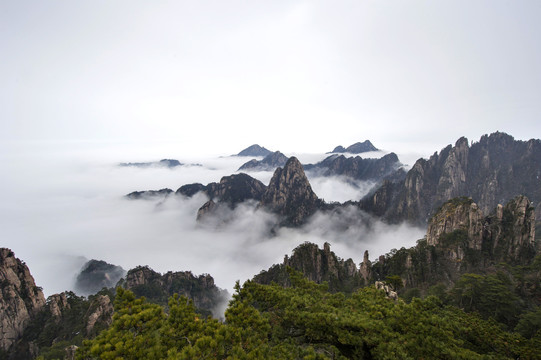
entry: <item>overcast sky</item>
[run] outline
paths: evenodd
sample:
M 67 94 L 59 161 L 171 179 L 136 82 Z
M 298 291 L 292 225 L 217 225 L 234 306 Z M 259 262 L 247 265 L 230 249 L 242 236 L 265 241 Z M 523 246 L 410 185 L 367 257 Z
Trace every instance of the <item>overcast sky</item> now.
M 318 152 L 368 139 L 389 151 L 405 143 L 437 150 L 464 135 L 473 140 L 500 129 L 520 139 L 541 138 L 541 1 L 532 1 L 102 1 L 0 1 L 0 138 L 4 143 L 32 140 L 63 141 L 131 142 L 170 141 L 180 150 L 213 153 L 234 153 L 255 142 L 274 150 Z

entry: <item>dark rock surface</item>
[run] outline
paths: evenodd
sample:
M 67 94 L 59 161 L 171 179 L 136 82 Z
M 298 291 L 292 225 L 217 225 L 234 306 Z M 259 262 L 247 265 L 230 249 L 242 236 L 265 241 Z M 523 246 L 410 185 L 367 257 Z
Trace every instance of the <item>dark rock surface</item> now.
M 323 201 L 319 199 L 313 191 L 305 174 L 303 167 L 296 157 L 291 157 L 283 168 L 276 169 L 267 189 L 261 199 L 259 206 L 264 208 L 271 212 L 279 215 L 283 217 L 282 225 L 293 226 L 297 226 L 301 225 L 323 205 Z

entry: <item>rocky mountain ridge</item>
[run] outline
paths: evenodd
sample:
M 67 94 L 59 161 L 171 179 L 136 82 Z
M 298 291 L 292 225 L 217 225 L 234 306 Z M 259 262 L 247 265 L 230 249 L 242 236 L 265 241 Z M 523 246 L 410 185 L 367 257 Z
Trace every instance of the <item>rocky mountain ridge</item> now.
M 386 179 L 401 180 L 405 177 L 405 173 L 396 153 L 391 153 L 379 158 L 363 158 L 359 156 L 353 157 L 346 157 L 343 155 L 332 155 L 320 162 L 315 164 L 310 164 L 304 165 L 304 169 L 308 172 L 321 176 L 345 176 L 357 180 L 372 181 L 379 182 Z
M 375 151 L 379 151 L 378 150 L 369 140 L 365 140 L 365 141 L 353 144 L 346 148 L 340 145 L 334 148 L 333 151 L 332 151 L 328 153 L 346 153 L 357 154 L 365 152 Z
M 459 139 L 454 146 L 449 145 L 438 153 L 434 153 L 429 159 L 419 159 L 407 174 L 404 180 L 386 182 L 374 192 L 363 199 L 360 205 L 362 209 L 393 222 L 407 221 L 418 224 L 426 224 L 437 208 L 446 201 L 456 197 L 464 196 L 471 197 L 486 214 L 499 203 L 504 203 L 521 193 L 537 204 L 541 202 L 541 140 L 518 141 L 509 135 L 497 132 L 490 135 L 484 135 L 480 141 L 469 146 L 466 138 Z M 537 208 L 538 216 L 541 210 Z

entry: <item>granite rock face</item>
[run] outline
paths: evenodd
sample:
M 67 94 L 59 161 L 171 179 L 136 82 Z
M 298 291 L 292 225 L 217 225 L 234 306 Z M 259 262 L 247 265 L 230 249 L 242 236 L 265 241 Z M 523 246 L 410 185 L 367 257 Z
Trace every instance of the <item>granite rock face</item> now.
M 435 153 L 428 159 L 419 159 L 407 174 L 405 179 L 394 186 L 379 189 L 362 200 L 361 207 L 367 211 L 382 215 L 389 221 L 396 222 L 405 220 L 418 224 L 426 224 L 428 220 L 445 201 L 462 196 L 471 197 L 483 213 L 487 214 L 491 209 L 512 199 L 518 195 L 524 195 L 537 205 L 541 200 L 541 140 L 518 141 L 506 134 L 498 132 L 489 135 L 484 135 L 479 142 L 469 145 L 466 138 L 459 139 L 454 146 L 449 145 L 439 153 Z M 536 212 L 539 216 L 539 207 Z
M 302 225 L 310 216 L 314 214 L 323 203 L 314 193 L 306 176 L 303 167 L 297 158 L 291 157 L 283 168 L 276 169 L 266 191 L 262 197 L 259 206 L 264 208 L 269 211 L 283 217 L 282 225 L 297 226 Z
M 535 210 L 530 201 L 524 196 L 517 196 L 504 205 L 500 204 L 486 216 L 473 200 L 465 197 L 455 198 L 443 204 L 430 219 L 425 239 L 419 241 L 417 246 L 409 249 L 400 249 L 390 256 L 382 257 L 369 267 L 373 280 L 385 279 L 386 275 L 400 275 L 405 286 L 423 288 L 440 282 L 451 284 L 463 274 L 483 272 L 502 263 L 524 266 L 531 263 L 540 250 L 535 238 Z
M 327 282 L 331 291 L 339 291 L 352 292 L 364 285 L 364 279 L 352 259 L 344 260 L 339 258 L 330 250 L 330 246 L 327 242 L 321 250 L 316 244 L 308 243 L 304 243 L 293 250 L 291 257 L 286 256 L 282 264 L 272 266 L 269 270 L 262 272 L 254 277 L 253 281 L 263 284 L 277 283 L 283 286 L 291 286 L 291 282 L 287 270 L 288 267 L 300 272 L 308 279 L 317 283 Z
M 27 266 L 17 258 L 11 250 L 6 248 L 0 248 L 0 349 L 7 350 L 21 337 L 26 326 L 45 306 L 45 300 L 42 290 L 37 287 L 31 274 Z

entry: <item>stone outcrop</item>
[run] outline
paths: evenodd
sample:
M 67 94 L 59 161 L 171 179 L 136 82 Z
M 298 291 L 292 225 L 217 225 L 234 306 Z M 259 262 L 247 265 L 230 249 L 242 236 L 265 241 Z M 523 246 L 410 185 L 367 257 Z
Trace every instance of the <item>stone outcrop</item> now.
M 7 350 L 21 337 L 26 326 L 45 306 L 45 300 L 42 290 L 37 287 L 31 274 L 27 266 L 17 258 L 11 250 L 6 248 L 0 248 L 0 349 Z
M 75 288 L 77 292 L 83 295 L 95 294 L 103 288 L 109 288 L 114 287 L 119 280 L 127 273 L 122 267 L 110 264 L 104 261 L 94 259 L 85 263 L 82 268 L 76 279 Z
M 405 172 L 400 170 L 402 165 L 399 160 L 396 154 L 391 153 L 379 158 L 368 158 L 364 159 L 359 156 L 346 158 L 344 155 L 332 155 L 317 164 L 308 164 L 303 167 L 306 171 L 319 176 L 346 176 L 358 180 L 373 181 L 378 182 L 388 178 L 397 178 L 401 180 L 405 177 Z
M 315 244 L 309 243 L 305 243 L 295 248 L 291 257 L 285 256 L 283 263 L 272 267 L 266 271 L 263 271 L 254 277 L 253 281 L 263 284 L 277 283 L 283 286 L 290 286 L 291 284 L 287 270 L 288 267 L 300 272 L 308 279 L 317 283 L 327 282 L 331 291 L 340 291 L 351 292 L 361 287 L 365 283 L 355 264 L 351 259 L 345 260 L 338 258 L 330 249 L 330 245 L 326 242 L 322 250 Z
M 237 171 L 274 171 L 278 167 L 283 167 L 286 163 L 289 158 L 282 153 L 277 151 L 267 155 L 264 159 L 260 160 L 260 161 L 253 159 L 242 165 Z
M 96 334 L 96 325 L 100 324 L 103 326 L 108 326 L 112 323 L 112 319 L 114 311 L 113 303 L 109 297 L 104 295 L 96 295 L 90 304 L 89 308 L 84 317 L 86 320 L 86 325 L 85 327 L 87 336 L 92 336 L 90 335 Z
M 490 135 L 484 135 L 480 141 L 469 146 L 466 138 L 459 139 L 454 146 L 449 145 L 439 153 L 435 153 L 428 159 L 419 159 L 407 174 L 405 179 L 391 188 L 381 188 L 366 197 L 361 203 L 361 207 L 365 210 L 385 216 L 387 220 L 394 222 L 406 220 L 418 224 L 426 224 L 430 218 L 445 201 L 462 196 L 471 197 L 485 215 L 498 205 L 506 202 L 520 194 L 525 195 L 536 204 L 541 202 L 541 188 L 540 184 L 541 170 L 541 140 L 518 141 L 506 134 L 497 132 Z
M 440 282 L 451 284 L 463 274 L 474 272 L 483 272 L 502 263 L 525 266 L 533 261 L 539 249 L 535 236 L 535 210 L 530 201 L 524 196 L 517 196 L 504 205 L 499 205 L 486 217 L 472 199 L 463 197 L 453 199 L 443 204 L 429 222 L 425 239 L 419 241 L 417 246 L 409 249 L 404 248 L 382 257 L 370 267 L 373 280 L 381 280 L 390 275 L 399 275 L 406 287 L 425 287 Z
M 258 157 L 264 157 L 270 154 L 272 152 L 271 151 L 267 149 L 256 144 L 254 144 L 243 150 L 236 155 L 237 156 L 244 156 L 249 157 L 253 156 Z
M 477 250 L 481 250 L 482 246 L 485 218 L 482 212 L 474 202 L 469 198 L 457 198 L 444 204 L 429 222 L 426 236 L 428 245 L 437 245 L 442 234 L 449 233 L 458 230 L 463 230 L 467 232 L 468 240 L 468 247 Z
M 310 216 L 314 214 L 322 203 L 313 191 L 305 174 L 303 167 L 297 158 L 291 157 L 283 168 L 277 168 L 266 190 L 261 199 L 259 206 L 264 208 L 271 212 L 279 215 L 283 217 L 282 225 L 298 226 L 303 224 Z
M 217 308 L 229 298 L 227 291 L 220 289 L 215 285 L 214 280 L 211 276 L 207 274 L 195 276 L 190 271 L 182 272 L 168 272 L 163 275 L 153 270 L 147 266 L 140 266 L 133 269 L 129 270 L 125 278 L 119 282 L 119 285 L 134 292 L 138 296 L 144 296 L 151 301 L 159 303 L 166 304 L 169 297 L 176 293 L 187 297 L 193 300 L 196 307 L 209 313 L 215 312 Z
M 390 299 L 395 300 L 395 301 L 398 300 L 398 296 L 397 292 L 391 289 L 391 287 L 384 282 L 380 281 L 376 281 L 375 284 L 376 289 L 384 291 L 386 296 Z
M 371 277 L 371 267 L 372 263 L 369 259 L 369 254 L 367 250 L 366 250 L 363 257 L 363 261 L 360 265 L 360 269 L 359 270 L 360 274 L 366 283 L 367 282 L 368 282 Z
M 369 140 L 365 140 L 364 142 L 358 142 L 349 146 L 350 147 L 344 148 L 343 146 L 339 146 L 335 147 L 333 151 L 330 152 L 333 153 L 346 153 L 357 154 L 365 152 L 375 151 L 379 151 L 378 150 Z

